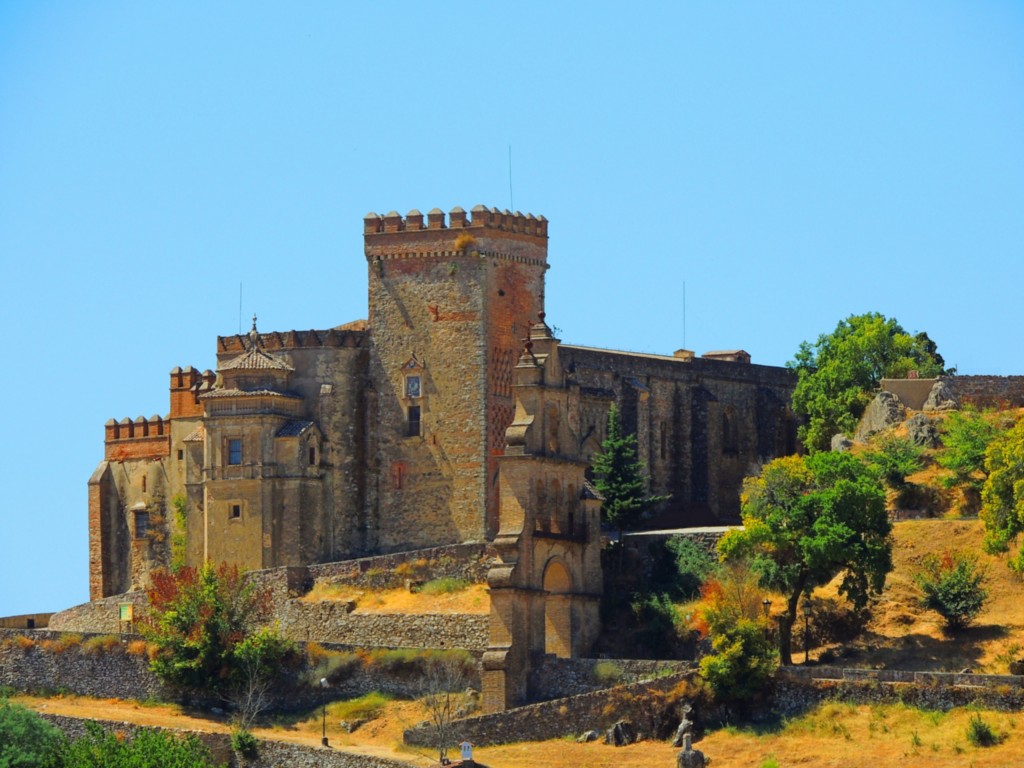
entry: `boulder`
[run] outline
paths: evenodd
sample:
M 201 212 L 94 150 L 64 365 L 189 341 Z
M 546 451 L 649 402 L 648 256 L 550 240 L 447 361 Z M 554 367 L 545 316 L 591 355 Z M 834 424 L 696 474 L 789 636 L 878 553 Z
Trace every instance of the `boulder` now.
M 599 732 L 595 730 L 587 730 L 576 739 L 577 743 L 586 743 L 598 740 L 600 736 Z
M 937 429 L 931 420 L 923 414 L 916 414 L 906 421 L 906 426 L 909 439 L 913 441 L 916 445 L 926 448 L 935 448 L 939 446 L 940 441 Z
M 615 746 L 625 746 L 637 741 L 637 735 L 636 730 L 631 722 L 627 720 L 620 720 L 608 729 L 605 735 L 605 743 Z
M 923 411 L 943 411 L 957 409 L 959 404 L 950 384 L 943 379 L 939 379 L 933 386 L 923 406 Z
M 847 451 L 852 447 L 853 443 L 845 434 L 837 433 L 831 438 L 831 451 L 836 452 L 843 452 Z
M 856 441 L 864 441 L 872 435 L 887 428 L 899 423 L 903 420 L 905 412 L 904 406 L 896 395 L 887 391 L 880 391 L 867 407 L 858 425 L 855 436 Z

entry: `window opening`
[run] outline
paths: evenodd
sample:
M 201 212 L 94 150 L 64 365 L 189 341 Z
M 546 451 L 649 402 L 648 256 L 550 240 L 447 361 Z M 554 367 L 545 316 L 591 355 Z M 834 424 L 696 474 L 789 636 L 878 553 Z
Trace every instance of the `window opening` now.
M 405 380 L 406 388 L 406 396 L 409 398 L 419 398 L 421 395 L 421 377 L 418 375 L 408 375 Z
M 149 513 L 145 511 L 135 511 L 135 539 L 143 539 L 147 537 L 149 525 Z
M 228 465 L 240 465 L 242 462 L 242 439 L 230 439 L 228 442 Z
M 408 409 L 408 413 L 407 436 L 419 436 L 421 433 L 421 410 L 420 406 L 410 406 Z
M 241 504 L 231 504 L 229 513 L 230 519 L 239 519 L 241 516 Z
M 314 466 L 316 463 L 316 450 L 315 446 L 310 446 L 308 452 L 308 461 L 310 466 Z

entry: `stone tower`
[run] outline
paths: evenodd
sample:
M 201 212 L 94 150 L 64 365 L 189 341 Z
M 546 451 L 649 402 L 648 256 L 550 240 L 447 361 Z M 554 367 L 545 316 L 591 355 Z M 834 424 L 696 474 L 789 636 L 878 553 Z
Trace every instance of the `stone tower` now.
M 369 325 L 372 335 L 369 378 L 375 390 L 367 395 L 376 431 L 368 450 L 370 477 L 376 477 L 376 487 L 368 490 L 370 547 L 382 550 L 491 538 L 497 530 L 498 457 L 503 451 L 505 431 L 513 419 L 513 368 L 532 321 L 543 308 L 544 275 L 547 268 L 547 220 L 478 206 L 469 214 L 457 207 L 446 217 L 442 211 L 370 214 L 364 219 L 364 238 L 369 277 Z

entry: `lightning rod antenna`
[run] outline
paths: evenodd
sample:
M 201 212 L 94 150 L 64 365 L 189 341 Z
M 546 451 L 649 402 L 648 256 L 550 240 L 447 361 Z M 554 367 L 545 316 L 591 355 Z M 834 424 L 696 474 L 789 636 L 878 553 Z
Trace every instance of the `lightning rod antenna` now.
M 512 148 L 510 143 L 508 146 L 508 156 L 509 178 L 510 206 L 510 211 L 515 211 L 513 196 L 512 177 Z

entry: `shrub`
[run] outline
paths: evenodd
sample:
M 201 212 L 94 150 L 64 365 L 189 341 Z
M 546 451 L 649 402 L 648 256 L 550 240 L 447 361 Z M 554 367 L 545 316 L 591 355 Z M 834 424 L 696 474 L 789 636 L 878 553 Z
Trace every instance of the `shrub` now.
M 111 652 L 121 647 L 120 641 L 118 637 L 114 635 L 102 635 L 89 638 L 82 643 L 82 647 L 84 651 L 90 654 L 95 655 Z
M 967 739 L 974 747 L 985 747 L 994 746 L 1000 743 L 1004 739 L 1001 735 L 996 733 L 994 729 L 977 714 L 970 719 L 967 730 Z
M 698 593 L 702 584 L 717 568 L 717 559 L 712 552 L 691 539 L 683 537 L 673 537 L 667 541 L 665 545 L 673 557 L 675 568 L 675 589 L 680 596 L 687 599 L 695 597 Z
M 15 768 L 59 768 L 61 764 L 61 752 L 66 742 L 61 732 L 38 715 L 27 708 L 0 700 L 0 766 Z
M 956 631 L 968 625 L 981 611 L 989 592 L 983 587 L 987 577 L 986 570 L 978 564 L 977 556 L 969 553 L 946 551 L 940 556 L 931 555 L 925 558 L 921 570 L 915 574 L 914 579 L 924 594 L 922 601 L 923 606 L 937 612 L 945 619 L 948 630 Z
M 421 593 L 428 595 L 434 595 L 454 593 L 467 589 L 470 585 L 469 581 L 465 579 L 450 577 L 441 577 L 427 582 L 420 589 Z
M 64 758 L 64 768 L 108 768 L 126 766 L 145 768 L 187 766 L 191 768 L 210 768 L 214 765 L 207 748 L 193 735 L 181 739 L 165 731 L 139 730 L 129 741 L 124 734 L 105 731 L 96 723 L 86 722 L 86 735 L 67 746 Z
M 330 708 L 330 714 L 334 717 L 345 720 L 366 719 L 372 719 L 378 716 L 383 709 L 392 699 L 391 695 L 375 691 L 353 699 L 332 704 Z
M 639 630 L 636 634 L 636 640 L 640 657 L 657 658 L 672 658 L 675 654 L 675 648 L 679 641 L 680 620 L 675 606 L 665 593 L 637 593 L 630 604 Z
M 887 435 L 876 440 L 876 449 L 865 453 L 863 457 L 882 481 L 892 489 L 899 490 L 906 484 L 906 477 L 921 469 L 923 449 L 915 444 L 911 439 Z
M 608 661 L 599 661 L 593 668 L 592 673 L 594 680 L 598 683 L 604 685 L 613 685 L 618 683 L 622 679 L 623 673 L 621 669 L 614 662 Z
M 232 749 L 247 758 L 253 759 L 257 757 L 258 753 L 258 741 L 254 734 L 243 728 L 232 731 L 231 738 L 231 745 Z
M 34 647 L 36 643 L 34 639 L 23 635 L 18 635 L 15 640 L 16 645 L 22 650 L 28 650 Z

